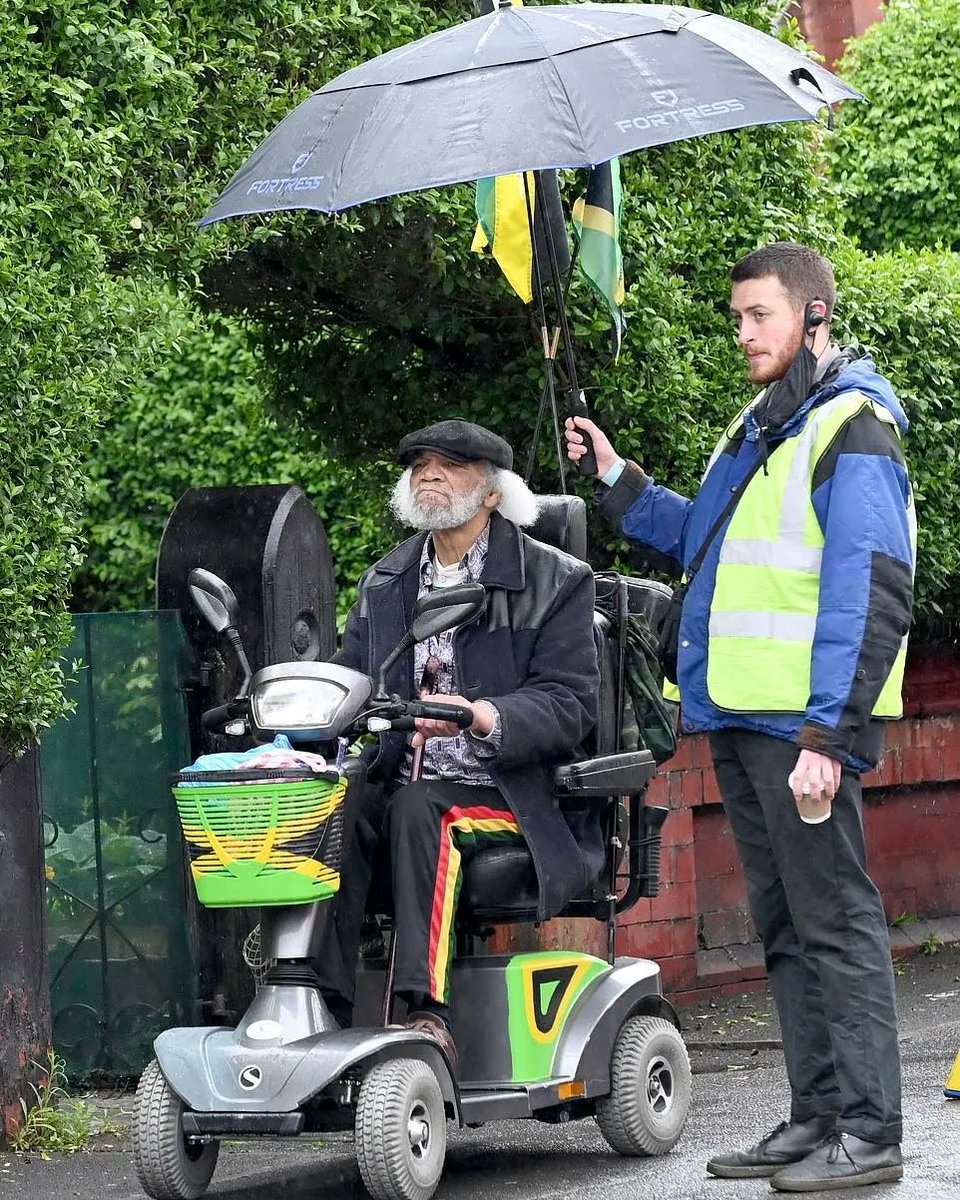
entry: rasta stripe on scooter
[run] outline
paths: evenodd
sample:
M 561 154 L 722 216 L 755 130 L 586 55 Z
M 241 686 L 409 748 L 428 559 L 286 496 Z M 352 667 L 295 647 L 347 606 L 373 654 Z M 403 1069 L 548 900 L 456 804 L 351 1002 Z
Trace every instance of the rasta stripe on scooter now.
M 438 861 L 430 923 L 428 969 L 431 997 L 445 1003 L 448 995 L 454 915 L 462 877 L 460 845 L 482 838 L 487 845 L 498 840 L 515 841 L 522 836 L 518 825 L 510 810 L 498 810 L 485 806 L 466 808 L 456 806 L 449 809 L 441 818 Z
M 589 955 L 565 952 L 541 952 L 514 956 L 505 969 L 509 1015 L 509 1035 L 512 1064 L 512 1076 L 515 1081 L 528 1083 L 550 1078 L 555 1050 L 566 1021 L 574 1003 L 591 981 L 611 969 L 606 961 Z

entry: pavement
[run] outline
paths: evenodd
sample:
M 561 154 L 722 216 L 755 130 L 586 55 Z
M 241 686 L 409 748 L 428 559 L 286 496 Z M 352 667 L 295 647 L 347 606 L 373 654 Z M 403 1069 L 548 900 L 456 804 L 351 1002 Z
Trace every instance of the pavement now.
M 672 1153 L 661 1158 L 625 1159 L 610 1151 L 592 1120 L 558 1126 L 516 1120 L 460 1131 L 449 1127 L 446 1171 L 436 1200 L 555 1200 L 559 1196 L 600 1200 L 772 1200 L 768 1180 L 715 1180 L 705 1174 L 704 1163 L 713 1152 L 749 1144 L 785 1116 L 786 1083 L 779 1046 L 779 1029 L 768 989 L 683 1010 L 681 1018 L 695 1076 L 693 1108 L 683 1135 Z M 897 1183 L 818 1193 L 827 1200 L 958 1200 L 960 1196 L 960 1101 L 945 1100 L 942 1086 L 960 1050 L 960 944 L 951 944 L 895 962 L 900 1017 L 904 1085 L 905 1179 Z M 226 1200 L 342 1200 L 365 1197 L 349 1134 L 317 1138 L 224 1144 L 208 1196 Z M 141 1200 L 127 1127 L 132 1109 L 132 1094 L 91 1093 L 84 1100 L 107 1113 L 119 1132 L 97 1138 L 89 1150 L 71 1155 L 0 1155 L 0 1200 L 55 1197 L 59 1200 Z

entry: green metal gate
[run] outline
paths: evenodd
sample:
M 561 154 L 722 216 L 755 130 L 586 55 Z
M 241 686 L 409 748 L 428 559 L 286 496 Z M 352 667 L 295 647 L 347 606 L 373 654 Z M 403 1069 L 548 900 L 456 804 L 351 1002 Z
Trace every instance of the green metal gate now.
M 75 663 L 68 693 L 77 707 L 45 735 L 40 751 L 46 850 L 48 936 L 54 1044 L 73 1080 L 137 1076 L 152 1055 L 151 1044 L 159 1030 L 197 1019 L 196 973 L 191 955 L 186 915 L 184 863 L 179 826 L 167 778 L 190 758 L 184 686 L 188 651 L 178 612 L 77 615 L 67 661 Z

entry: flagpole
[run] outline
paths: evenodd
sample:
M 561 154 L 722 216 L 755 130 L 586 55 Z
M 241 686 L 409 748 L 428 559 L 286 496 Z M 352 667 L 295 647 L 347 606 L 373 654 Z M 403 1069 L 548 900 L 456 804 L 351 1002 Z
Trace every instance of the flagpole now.
M 532 480 L 537 458 L 543 420 L 546 411 L 548 399 L 548 387 L 546 378 L 544 378 L 536 419 L 529 450 L 524 478 L 524 482 L 529 485 Z M 560 333 L 559 326 L 555 326 L 551 342 L 551 358 L 555 359 Z
M 558 304 L 558 314 L 564 348 L 570 396 L 570 416 L 587 417 L 587 408 L 578 384 L 574 352 L 567 319 L 566 306 L 563 301 L 561 280 L 556 245 L 543 198 L 542 172 L 537 170 L 534 174 L 536 181 L 536 202 L 540 210 L 545 230 L 548 256 L 555 296 Z M 596 475 L 597 463 L 591 440 L 584 430 L 580 433 L 586 447 L 586 452 L 579 461 L 579 472 L 584 475 Z M 537 250 L 533 224 L 531 223 L 532 248 L 535 264 L 537 260 Z M 526 190 L 526 175 L 524 176 Z M 561 464 L 563 456 L 561 451 Z
M 542 389 L 532 441 L 529 450 L 524 482 L 530 485 L 535 467 L 544 415 L 546 410 L 548 399 L 547 383 L 545 378 Z M 580 246 L 579 241 L 575 241 L 568 270 L 564 284 L 563 305 L 566 306 L 573 277 L 579 255 Z M 561 328 L 557 324 L 554 328 L 551 343 L 551 357 L 555 362 Z
M 547 320 L 540 261 L 538 252 L 533 205 L 531 201 L 528 176 L 526 171 L 522 175 L 531 244 L 533 268 L 533 290 L 536 296 L 540 315 L 540 326 L 546 378 L 545 383 L 554 417 L 555 429 L 557 424 L 557 408 L 554 369 L 554 359 L 551 353 L 551 343 L 547 327 Z M 558 464 L 560 477 L 561 493 L 567 495 L 565 463 L 558 443 Z M 542 206 L 542 186 L 537 187 L 537 202 Z

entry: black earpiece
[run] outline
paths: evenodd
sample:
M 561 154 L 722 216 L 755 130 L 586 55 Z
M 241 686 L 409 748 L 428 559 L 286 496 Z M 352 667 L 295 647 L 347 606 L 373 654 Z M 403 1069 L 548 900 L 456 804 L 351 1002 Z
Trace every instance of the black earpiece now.
M 814 309 L 812 303 L 807 305 L 805 312 L 805 327 L 807 332 L 811 332 L 827 321 L 826 315 Z

